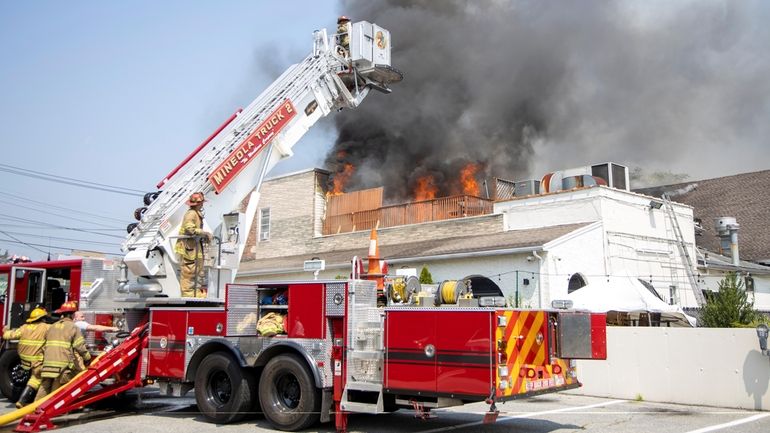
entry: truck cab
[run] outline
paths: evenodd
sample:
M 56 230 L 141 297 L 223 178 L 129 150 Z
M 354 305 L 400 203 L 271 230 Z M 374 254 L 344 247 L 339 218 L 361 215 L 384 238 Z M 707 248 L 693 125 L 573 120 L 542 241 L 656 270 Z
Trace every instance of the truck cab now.
M 91 258 L 74 258 L 65 260 L 0 264 L 0 307 L 2 328 L 17 328 L 24 324 L 30 312 L 39 305 L 49 312 L 51 322 L 57 318 L 51 314 L 66 301 L 78 301 L 80 309 L 84 311 L 89 323 L 111 325 L 121 319 L 113 314 L 114 309 L 112 305 L 100 305 L 92 299 L 96 293 L 107 290 L 116 279 L 112 271 L 113 267 L 110 260 Z M 0 345 L 0 393 L 11 401 L 15 401 L 26 383 L 29 373 L 20 368 L 20 361 L 16 348 L 18 341 L 2 341 Z M 105 336 L 98 333 L 89 332 L 84 336 L 90 349 L 96 352 L 106 344 Z

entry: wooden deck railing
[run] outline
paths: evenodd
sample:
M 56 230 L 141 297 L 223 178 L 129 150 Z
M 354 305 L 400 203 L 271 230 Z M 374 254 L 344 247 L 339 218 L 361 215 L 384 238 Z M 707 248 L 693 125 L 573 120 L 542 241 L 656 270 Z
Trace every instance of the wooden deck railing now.
M 341 215 L 327 216 L 324 222 L 323 235 L 353 232 L 363 230 L 369 230 L 376 226 L 378 221 L 381 228 L 466 217 L 491 214 L 493 209 L 493 201 L 473 196 L 462 195 L 389 206 L 384 206 L 378 209 L 354 212 Z

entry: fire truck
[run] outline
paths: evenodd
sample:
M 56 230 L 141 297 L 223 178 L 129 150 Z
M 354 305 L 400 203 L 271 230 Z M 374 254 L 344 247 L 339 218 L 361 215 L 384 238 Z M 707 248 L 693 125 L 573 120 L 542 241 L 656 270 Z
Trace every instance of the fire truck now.
M 579 387 L 574 360 L 606 358 L 605 316 L 567 309 L 533 310 L 507 308 L 504 296 L 479 296 L 467 282 L 446 282 L 437 287 L 423 287 L 413 280 L 386 279 L 379 267 L 380 259 L 375 241 L 368 251 L 369 269 L 365 275 L 354 258 L 349 280 L 234 282 L 259 199 L 259 188 L 266 173 L 280 160 L 292 155 L 291 148 L 318 119 L 341 109 L 357 107 L 372 89 L 389 94 L 391 84 L 401 80 L 401 73 L 390 66 L 390 33 L 377 25 L 365 21 L 348 24 L 349 44 L 323 30 L 315 32 L 313 53 L 291 67 L 245 109 L 236 113 L 158 184 L 159 191 L 146 194 L 123 246 L 124 260 L 83 259 L 1 266 L 0 275 L 7 284 L 3 307 L 3 321 L 17 326 L 36 303 L 53 309 L 66 300 L 77 300 L 94 321 L 122 327 L 122 334 L 88 337 L 100 354 L 83 373 L 46 398 L 0 419 L 0 425 L 22 417 L 16 431 L 35 431 L 52 428 L 56 416 L 137 387 L 156 383 L 162 395 L 183 396 L 193 391 L 200 411 L 208 421 L 220 424 L 237 421 L 252 413 L 262 413 L 275 428 L 291 432 L 333 420 L 338 431 L 346 431 L 349 413 L 381 414 L 408 407 L 423 415 L 432 409 L 484 401 L 490 405 L 489 420 L 496 418 L 496 403 Z M 206 298 L 181 298 L 178 277 L 179 264 L 173 250 L 190 193 L 202 191 L 208 202 L 205 228 L 216 235 L 207 252 L 208 293 Z M 266 332 L 259 326 L 269 316 L 282 323 L 276 331 Z M 9 363 L 9 387 L 22 374 Z

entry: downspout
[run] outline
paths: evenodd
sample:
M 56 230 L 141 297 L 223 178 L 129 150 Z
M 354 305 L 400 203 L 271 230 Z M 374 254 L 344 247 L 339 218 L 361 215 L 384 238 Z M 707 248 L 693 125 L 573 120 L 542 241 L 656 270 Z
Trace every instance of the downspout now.
M 543 258 L 538 254 L 536 250 L 532 251 L 533 256 L 539 260 L 540 264 L 539 268 L 540 272 L 540 277 L 538 281 L 539 288 L 538 293 L 539 303 L 538 308 L 543 308 L 544 297 L 543 292 L 543 271 L 542 273 L 544 263 Z

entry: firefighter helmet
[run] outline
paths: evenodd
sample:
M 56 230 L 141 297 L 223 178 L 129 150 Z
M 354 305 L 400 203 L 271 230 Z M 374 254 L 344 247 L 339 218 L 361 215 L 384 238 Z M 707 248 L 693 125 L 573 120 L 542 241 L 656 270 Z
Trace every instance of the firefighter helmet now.
M 35 307 L 31 312 L 27 320 L 25 321 L 28 323 L 32 323 L 39 320 L 43 318 L 47 315 L 47 311 L 44 308 L 40 307 Z
M 191 194 L 187 202 L 188 207 L 189 206 L 193 206 L 201 204 L 206 201 L 203 193 L 201 192 L 196 192 L 192 194 Z
M 344 16 L 340 16 L 337 21 L 338 24 L 350 22 L 350 19 L 346 16 L 342 15 Z
M 54 312 L 57 314 L 68 313 L 72 313 L 78 310 L 77 302 L 73 301 L 68 301 L 61 305 L 61 307 Z

